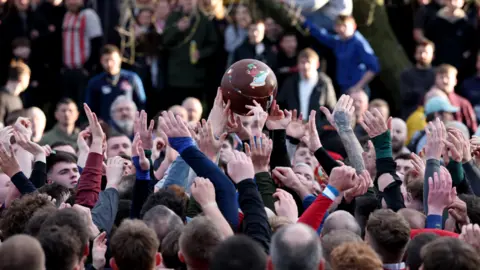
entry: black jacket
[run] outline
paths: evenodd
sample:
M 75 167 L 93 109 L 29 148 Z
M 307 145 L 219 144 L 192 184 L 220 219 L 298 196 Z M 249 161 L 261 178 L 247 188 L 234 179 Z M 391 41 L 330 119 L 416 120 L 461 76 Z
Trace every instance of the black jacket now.
M 276 70 L 276 53 L 273 52 L 271 47 L 265 44 L 265 49 L 263 53 L 259 55 L 257 55 L 255 49 L 255 45 L 252 45 L 247 38 L 243 44 L 235 50 L 234 55 L 234 62 L 244 59 L 255 59 L 261 61 L 269 66 L 272 70 Z

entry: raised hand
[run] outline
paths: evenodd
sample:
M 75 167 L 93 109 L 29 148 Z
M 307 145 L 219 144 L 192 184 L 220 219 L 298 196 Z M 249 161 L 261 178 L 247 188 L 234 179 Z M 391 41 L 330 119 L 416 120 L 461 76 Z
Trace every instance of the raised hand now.
M 228 133 L 224 133 L 217 139 L 215 137 L 211 123 L 206 121 L 202 119 L 198 134 L 198 141 L 197 141 L 199 149 L 208 157 L 213 159 L 217 154 L 228 135 Z
M 43 148 L 35 142 L 31 141 L 29 137 L 23 133 L 15 130 L 14 133 L 15 140 L 18 145 L 28 152 L 35 156 L 35 159 L 38 159 L 38 157 L 44 157 L 41 159 L 45 160 L 46 154 Z
M 425 130 L 427 137 L 427 142 L 424 149 L 425 151 L 425 155 L 427 159 L 435 159 L 440 160 L 443 152 L 447 135 L 446 131 L 445 126 L 441 120 L 438 117 L 435 121 L 429 122 Z
M 414 153 L 411 153 L 413 168 L 411 171 L 414 175 L 415 176 L 421 176 L 423 177 L 425 173 L 425 166 L 426 168 L 425 162 L 421 157 Z
M 275 209 L 275 211 L 278 216 L 282 216 L 286 217 L 291 221 L 295 223 L 298 219 L 298 208 L 294 199 L 292 195 L 284 190 L 282 189 L 277 189 L 275 193 L 272 196 L 278 200 L 274 203 Z
M 117 156 L 115 157 L 110 158 L 107 160 L 106 169 L 107 187 L 110 187 L 117 188 L 121 180 L 124 173 L 125 164 L 125 160 L 121 157 Z
M 274 100 L 271 107 L 269 115 L 267 119 L 266 125 L 269 130 L 286 130 L 286 129 L 292 118 L 292 114 L 290 111 L 286 110 L 282 111 L 279 106 L 279 105 L 276 104 L 276 100 Z
M 264 172 L 268 172 L 269 170 L 270 156 L 273 148 L 273 144 L 272 140 L 268 138 L 264 133 L 260 138 L 256 137 L 250 137 L 250 144 L 245 144 L 245 151 L 247 155 L 251 158 L 255 171 L 255 173 Z
M 433 178 L 429 176 L 428 182 L 429 186 L 428 201 L 428 215 L 442 215 L 444 209 L 453 204 L 454 201 L 457 195 L 456 188 L 452 188 L 452 179 L 450 174 L 445 167 L 440 167 L 440 173 L 435 172 Z
M 209 179 L 204 178 L 200 177 L 196 177 L 193 182 L 191 187 L 191 191 L 192 195 L 202 208 L 208 207 L 211 206 L 216 206 L 215 189 L 213 185 Z
M 136 111 L 136 114 L 134 122 L 134 131 L 135 133 L 139 133 L 143 148 L 148 150 L 152 150 L 153 146 L 153 136 L 154 120 L 150 120 L 150 124 L 147 129 L 147 124 L 148 118 L 147 114 L 143 109 L 140 113 Z
M 293 110 L 292 115 L 291 121 L 289 123 L 286 129 L 286 134 L 289 136 L 300 140 L 306 133 L 307 131 L 307 126 L 308 125 L 303 122 L 303 117 L 301 113 L 297 114 L 297 110 Z
M 168 137 L 168 138 L 191 137 L 191 135 L 187 126 L 187 125 L 183 119 L 179 116 L 175 117 L 175 115 L 171 112 L 167 112 L 163 111 L 161 117 L 159 117 L 159 124 L 161 128 L 161 129 Z
M 360 122 L 360 123 L 364 129 L 368 134 L 370 138 L 373 138 L 378 136 L 388 131 L 391 126 L 391 122 L 392 118 L 390 117 L 387 122 L 384 121 L 385 117 L 381 114 L 379 110 L 375 108 L 373 111 L 374 112 L 366 111 L 363 116 L 363 121 Z
M 245 127 L 242 122 L 240 116 L 231 114 L 229 117 L 227 125 L 227 132 L 230 133 L 234 133 L 242 140 L 246 140 L 250 138 L 252 132 L 250 127 Z
M 462 227 L 462 231 L 459 237 L 459 239 L 469 244 L 473 247 L 474 247 L 477 252 L 480 250 L 480 226 L 477 224 L 470 224 Z
M 264 111 L 264 110 L 260 104 L 257 101 L 253 100 L 253 102 L 255 106 L 247 105 L 245 105 L 246 108 L 250 110 L 247 114 L 247 116 L 252 116 L 254 117 L 254 121 L 258 121 L 258 129 L 260 130 L 259 134 L 262 131 L 264 126 L 266 122 L 268 117 L 268 113 Z
M 457 224 L 464 225 L 470 224 L 470 220 L 468 216 L 466 203 L 462 200 L 460 198 L 456 197 L 451 205 L 448 206 L 448 212 L 450 217 L 454 218 Z
M 461 152 L 462 154 L 461 159 L 459 159 L 460 161 L 464 163 L 469 162 L 472 158 L 472 154 L 470 142 L 468 140 L 460 130 L 453 128 L 449 128 L 448 130 L 447 128 L 448 136 L 449 136 L 455 139 L 455 141 L 452 141 L 453 144 L 458 145 L 459 150 L 458 148 L 457 152 Z M 447 136 L 447 141 L 450 142 L 450 141 Z M 447 148 L 449 144 L 446 142 Z
M 20 132 L 27 136 L 29 138 L 31 138 L 33 133 L 32 129 L 32 125 L 31 121 L 27 118 L 21 117 L 19 117 L 16 121 L 13 127 L 16 131 Z
M 334 108 L 333 113 L 330 113 L 329 109 L 323 106 L 319 108 L 325 115 L 330 124 L 335 127 L 337 131 L 346 131 L 352 129 L 352 125 L 354 114 L 355 109 L 353 105 L 353 100 L 350 96 L 346 95 L 342 95 L 339 99 Z
M 103 232 L 100 234 L 94 239 L 92 249 L 92 264 L 95 269 L 103 269 L 106 263 L 106 259 L 105 256 L 107 249 L 107 237 L 106 239 L 107 233 Z
M 2 128 L 0 131 L 0 143 L 6 147 L 9 147 L 11 143 L 11 139 L 14 135 L 15 130 L 10 126 L 9 126 Z
M 316 111 L 312 110 L 310 114 L 310 115 L 307 127 L 307 131 L 303 137 L 301 139 L 307 146 L 312 153 L 313 151 L 313 153 L 322 147 L 318 133 L 318 131 L 316 125 Z
M 212 126 L 213 132 L 216 137 L 221 137 L 219 136 L 225 132 L 228 121 L 228 118 L 231 113 L 230 106 L 230 100 L 227 101 L 225 105 L 223 98 L 222 92 L 220 88 L 218 88 L 216 97 L 214 103 L 213 107 L 208 117 L 208 122 L 210 122 Z
M 89 145 L 88 141 L 92 138 L 92 135 L 90 131 L 89 127 L 87 127 L 78 134 L 77 140 L 77 144 L 79 151 L 79 152 L 83 152 L 88 153 L 90 148 Z
M 448 129 L 447 132 L 447 137 L 444 141 L 445 145 L 445 148 L 448 154 L 447 155 L 455 161 L 458 162 L 462 162 L 464 153 L 463 152 L 463 146 L 462 141 L 463 135 L 458 133 L 459 131 L 456 129 Z
M 137 156 L 139 157 L 139 161 L 140 167 L 142 170 L 147 171 L 150 169 L 150 163 L 148 159 L 145 154 L 144 150 L 142 146 L 142 142 L 140 138 L 140 134 L 136 132 L 132 146 L 132 157 Z
M 357 180 L 355 181 L 356 185 L 353 187 L 345 191 L 343 197 L 344 195 L 345 200 L 349 203 L 356 197 L 363 195 L 367 192 L 372 182 L 371 176 L 370 176 L 369 172 L 365 170 L 361 174 L 356 176 Z
M 251 157 L 247 157 L 245 153 L 234 150 L 232 159 L 228 161 L 227 167 L 228 173 L 232 180 L 234 182 L 237 184 L 244 180 L 249 179 L 253 179 L 255 174 L 254 167 L 250 158 Z
M 356 175 L 355 169 L 351 167 L 347 166 L 343 165 L 345 166 L 336 167 L 332 170 L 330 175 L 329 176 L 329 185 L 333 186 L 335 188 L 340 192 L 346 191 L 356 186 L 360 180 Z
M 89 124 L 89 129 L 92 136 L 92 140 L 98 140 L 103 141 L 104 133 L 101 126 L 99 121 L 95 113 L 93 113 L 87 104 L 84 104 L 84 108 Z
M 5 174 L 11 178 L 12 176 L 21 171 L 20 168 L 19 164 L 14 154 L 14 153 L 13 149 L 11 145 L 7 146 L 9 148 L 7 148 L 2 144 L 0 144 L 0 167 L 1 169 Z

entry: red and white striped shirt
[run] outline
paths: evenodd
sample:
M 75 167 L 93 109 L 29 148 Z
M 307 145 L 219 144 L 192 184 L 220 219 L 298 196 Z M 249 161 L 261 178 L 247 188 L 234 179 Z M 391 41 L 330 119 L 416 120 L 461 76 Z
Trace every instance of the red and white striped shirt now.
M 89 58 L 91 53 L 90 43 L 91 39 L 102 36 L 102 29 L 99 17 L 93 9 L 84 9 L 77 13 L 66 12 L 63 22 L 63 60 L 64 64 L 67 68 L 74 69 L 82 68 Z

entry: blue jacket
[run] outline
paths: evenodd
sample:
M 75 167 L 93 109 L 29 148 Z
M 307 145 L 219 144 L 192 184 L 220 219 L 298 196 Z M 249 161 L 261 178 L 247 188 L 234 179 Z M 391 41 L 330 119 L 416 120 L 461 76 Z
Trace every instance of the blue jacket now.
M 106 122 L 110 122 L 110 106 L 118 96 L 125 95 L 129 96 L 136 104 L 139 110 L 143 109 L 145 105 L 146 99 L 145 91 L 141 79 L 136 73 L 122 69 L 118 76 L 111 76 L 104 72 L 90 79 L 86 91 L 85 103 L 89 105 L 92 111 L 96 113 L 98 117 Z
M 375 73 L 379 72 L 380 68 L 378 60 L 367 40 L 357 31 L 355 33 L 350 39 L 342 40 L 339 36 L 330 34 L 326 29 L 317 26 L 307 20 L 304 24 L 304 27 L 310 30 L 311 36 L 324 45 L 332 49 L 336 58 L 336 80 L 341 89 L 341 92 L 344 93 L 351 87 L 355 85 L 364 75 L 367 71 L 371 71 Z

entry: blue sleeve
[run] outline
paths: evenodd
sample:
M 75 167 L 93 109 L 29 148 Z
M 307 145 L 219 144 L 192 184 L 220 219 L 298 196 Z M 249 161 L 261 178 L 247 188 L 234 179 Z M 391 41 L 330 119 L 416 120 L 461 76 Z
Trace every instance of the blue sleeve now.
M 164 182 L 163 187 L 168 187 L 172 185 L 177 185 L 184 188 L 186 190 L 188 190 L 188 181 L 187 183 L 190 168 L 186 162 L 185 162 L 181 156 L 178 156 L 172 164 L 169 170 Z
M 428 215 L 426 221 L 426 228 L 431 229 L 442 229 L 442 216 L 438 215 Z
M 317 230 L 317 234 L 320 235 L 323 228 L 324 223 L 327 218 L 328 218 L 329 214 L 328 210 L 325 214 L 323 219 L 318 229 Z
M 150 172 L 141 170 L 139 163 L 139 157 L 137 156 L 132 157 L 132 161 L 136 169 L 136 180 L 134 184 L 133 191 L 133 195 L 130 216 L 131 219 L 140 218 L 141 208 L 142 210 L 143 205 L 152 191 L 151 187 L 152 183 L 150 176 Z M 147 154 L 148 149 L 145 154 L 149 157 Z
M 220 168 L 204 155 L 194 144 L 192 138 L 170 138 L 169 141 L 171 145 L 181 156 L 185 161 L 195 172 L 198 176 L 208 178 L 213 183 L 215 190 L 216 200 L 220 210 L 225 218 L 234 229 L 238 228 L 238 200 L 236 200 L 236 190 L 234 185 L 230 179 L 220 170 Z M 184 141 L 180 144 L 176 141 Z M 186 144 L 189 147 L 185 148 Z
M 306 20 L 303 26 L 309 30 L 311 36 L 324 45 L 332 49 L 336 47 L 338 39 L 336 36 L 332 35 L 324 28 L 319 27 L 313 23 L 308 20 Z
M 362 37 L 362 38 L 357 39 L 359 40 L 358 48 L 360 56 L 361 61 L 367 68 L 367 70 L 372 72 L 377 73 L 380 71 L 380 67 L 378 59 L 370 45 L 366 39 Z
M 98 95 L 95 91 L 95 87 L 96 77 L 90 79 L 88 83 L 87 87 L 85 91 L 85 103 L 88 104 L 92 111 L 92 112 L 99 113 L 100 109 L 99 106 L 100 98 L 96 95 Z
M 307 196 L 303 199 L 303 207 L 305 211 L 315 200 L 316 198 L 317 197 L 311 194 Z
M 36 189 L 32 182 L 26 177 L 24 173 L 20 171 L 11 177 L 12 182 L 22 195 L 32 193 L 36 191 Z
M 134 94 L 133 92 L 134 99 L 136 102 L 138 108 L 142 108 L 143 110 L 146 100 L 146 96 L 143 84 L 140 78 L 137 74 L 134 74 L 133 77 L 133 82 L 134 88 L 133 86 Z

